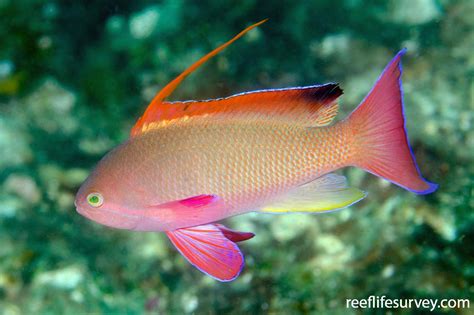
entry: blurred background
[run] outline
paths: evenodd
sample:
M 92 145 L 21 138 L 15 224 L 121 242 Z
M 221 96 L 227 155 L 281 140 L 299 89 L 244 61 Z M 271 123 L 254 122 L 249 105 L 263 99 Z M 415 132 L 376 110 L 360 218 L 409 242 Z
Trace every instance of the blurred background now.
M 474 298 L 474 160 L 474 2 L 469 0 L 400 0 L 228 1 L 136 1 L 0 0 L 0 314 L 76 314 L 203 313 L 344 314 L 359 311 L 345 309 L 346 298 L 365 298 L 373 294 L 395 298 Z M 344 170 L 351 184 L 370 193 L 363 202 L 343 211 L 321 215 L 244 215 L 227 220 L 228 227 L 256 233 L 255 238 L 240 245 L 248 262 L 240 278 L 230 283 L 220 283 L 194 269 L 171 245 L 164 234 L 112 230 L 87 220 L 75 212 L 73 201 L 77 188 L 106 151 L 128 138 L 129 130 L 157 91 L 198 58 L 254 22 L 269 17 L 269 21 L 241 39 L 187 79 L 170 99 L 175 100 L 215 98 L 250 90 L 340 82 L 344 92 L 338 119 L 344 118 L 363 99 L 388 61 L 403 47 L 407 47 L 403 74 L 408 134 L 424 177 L 441 185 L 433 195 L 417 196 L 357 169 Z M 466 310 L 446 310 L 445 314 L 469 314 Z

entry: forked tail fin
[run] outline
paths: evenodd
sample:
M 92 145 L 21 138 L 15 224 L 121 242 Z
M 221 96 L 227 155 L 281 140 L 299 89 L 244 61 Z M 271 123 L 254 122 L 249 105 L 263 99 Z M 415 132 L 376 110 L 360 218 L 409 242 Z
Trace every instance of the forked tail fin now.
M 409 144 L 405 128 L 403 101 L 403 93 L 401 83 L 401 77 L 402 69 L 400 61 L 406 50 L 402 49 L 386 67 L 370 92 L 356 109 L 349 117 L 347 122 L 354 134 L 355 154 L 353 164 L 364 169 L 373 174 L 386 179 L 410 191 L 420 194 L 427 194 L 437 190 L 437 185 L 427 181 L 422 177 Z

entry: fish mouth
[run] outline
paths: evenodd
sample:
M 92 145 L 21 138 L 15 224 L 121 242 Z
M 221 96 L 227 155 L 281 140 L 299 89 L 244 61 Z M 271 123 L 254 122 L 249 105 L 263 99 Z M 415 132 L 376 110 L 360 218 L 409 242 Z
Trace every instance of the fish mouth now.
M 76 209 L 77 212 L 80 212 L 79 207 L 77 200 L 74 200 L 74 205 Z
M 90 220 L 95 221 L 93 215 L 93 213 L 89 210 L 87 205 L 80 201 L 80 198 L 76 198 L 74 201 L 75 209 L 76 207 L 76 212 Z
M 82 209 L 77 200 L 74 201 L 74 205 L 75 207 L 77 212 L 81 214 L 83 214 L 84 211 Z
M 120 229 L 135 230 L 137 226 L 139 217 L 127 215 L 118 212 L 110 209 L 102 208 L 97 211 L 88 209 L 82 206 L 80 202 L 75 201 L 76 210 L 79 214 L 88 219 L 99 224 L 110 227 Z
M 92 220 L 91 214 L 83 207 L 77 202 L 75 200 L 74 204 L 77 212 L 81 215 L 87 218 Z

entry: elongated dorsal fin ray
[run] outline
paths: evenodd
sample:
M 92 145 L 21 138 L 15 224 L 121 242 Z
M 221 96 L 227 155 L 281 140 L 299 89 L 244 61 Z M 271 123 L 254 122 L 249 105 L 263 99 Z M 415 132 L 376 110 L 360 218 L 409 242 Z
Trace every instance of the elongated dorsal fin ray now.
M 159 106 L 179 85 L 186 77 L 198 68 L 207 61 L 219 53 L 238 39 L 254 28 L 262 24 L 268 20 L 267 18 L 248 27 L 232 38 L 232 39 L 221 45 L 197 61 L 184 71 L 178 76 L 173 80 L 166 85 L 163 89 L 156 94 L 154 98 L 148 106 L 143 115 L 139 119 L 132 129 L 131 134 L 133 136 L 137 134 L 141 133 L 141 128 L 144 122 L 144 121 L 148 120 L 148 113 L 152 111 L 155 106 Z
M 337 99 L 343 93 L 336 82 L 322 85 L 253 91 L 238 94 L 225 98 L 201 101 L 170 102 L 163 102 L 150 111 L 147 119 L 141 126 L 141 133 L 182 122 L 187 123 L 200 118 L 207 119 L 211 118 L 216 119 L 222 118 L 227 120 L 234 119 L 249 121 L 281 122 L 313 127 L 319 127 L 331 123 L 338 111 Z

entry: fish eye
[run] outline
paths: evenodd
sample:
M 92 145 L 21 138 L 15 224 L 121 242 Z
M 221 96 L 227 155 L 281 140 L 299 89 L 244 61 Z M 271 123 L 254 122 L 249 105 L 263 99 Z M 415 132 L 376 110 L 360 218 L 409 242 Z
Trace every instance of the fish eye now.
M 103 204 L 104 200 L 103 196 L 99 193 L 90 193 L 87 197 L 87 201 L 90 206 L 95 207 L 99 207 Z

